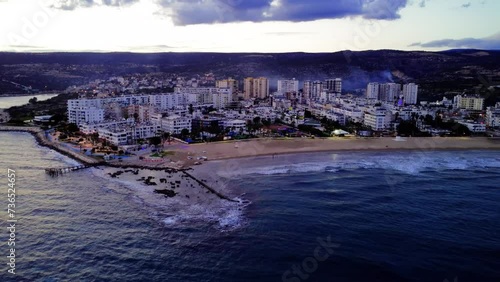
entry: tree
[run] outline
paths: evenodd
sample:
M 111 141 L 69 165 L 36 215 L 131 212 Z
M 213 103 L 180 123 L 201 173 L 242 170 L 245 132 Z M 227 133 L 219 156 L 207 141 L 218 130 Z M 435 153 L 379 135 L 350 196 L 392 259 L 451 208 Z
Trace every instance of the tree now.
M 304 118 L 312 118 L 312 114 L 311 111 L 307 110 L 305 110 L 304 113 Z
M 462 124 L 456 123 L 455 122 L 451 129 L 452 133 L 452 135 L 459 136 L 470 136 L 471 134 L 471 132 L 468 127 Z
M 257 116 L 253 118 L 253 123 L 256 124 L 260 124 L 261 122 L 261 118 L 258 116 Z
M 151 145 L 155 145 L 156 146 L 160 144 L 161 144 L 161 138 L 156 136 L 154 137 L 149 138 L 149 142 Z
M 133 116 L 135 121 L 137 121 L 139 116 L 138 113 L 134 113 Z
M 67 131 L 72 133 L 74 132 L 78 132 L 79 130 L 78 126 L 74 123 L 71 123 L 67 125 L 66 128 Z
M 37 100 L 37 99 L 38 98 L 34 97 L 30 99 L 29 100 L 29 104 L 36 104 Z
M 419 134 L 420 132 L 416 126 L 414 121 L 401 121 L 397 127 L 397 129 L 398 135 L 413 136 L 415 136 Z
M 185 128 L 181 130 L 181 136 L 183 136 L 184 137 L 189 135 L 189 130 Z
M 189 104 L 189 111 L 190 115 L 192 115 L 194 111 L 193 105 L 191 104 Z
M 168 141 L 170 145 L 170 134 L 171 136 L 170 132 L 164 132 L 163 134 L 163 138 Z
M 251 132 L 253 128 L 253 124 L 252 120 L 247 120 L 246 124 L 246 128 L 248 132 Z
M 432 125 L 434 124 L 434 120 L 432 116 L 432 115 L 427 114 L 424 118 L 424 123 L 428 125 Z

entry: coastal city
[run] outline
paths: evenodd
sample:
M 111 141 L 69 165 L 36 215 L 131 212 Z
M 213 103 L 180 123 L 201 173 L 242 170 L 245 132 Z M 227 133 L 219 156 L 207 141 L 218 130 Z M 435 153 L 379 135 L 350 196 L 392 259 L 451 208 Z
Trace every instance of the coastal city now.
M 153 86 L 143 86 L 120 77 L 115 77 L 107 81 L 97 81 L 81 88 L 79 98 L 69 100 L 67 108 L 68 122 L 76 124 L 82 133 L 89 134 L 98 133 L 100 137 L 115 145 L 132 145 L 141 140 L 157 136 L 163 131 L 189 142 L 240 138 L 244 135 L 268 136 L 272 134 L 284 133 L 297 135 L 296 127 L 307 133 L 318 132 L 326 136 L 355 134 L 367 136 L 390 136 L 402 131 L 403 135 L 409 136 L 407 127 L 414 131 L 414 136 L 437 136 L 450 135 L 453 128 L 459 128 L 454 124 L 443 129 L 449 120 L 463 126 L 462 135 L 486 134 L 487 129 L 498 128 L 500 119 L 500 104 L 485 109 L 483 97 L 458 93 L 451 99 L 444 98 L 440 101 L 418 101 L 418 85 L 411 83 L 402 85 L 395 83 L 369 83 L 363 96 L 344 94 L 342 90 L 342 78 L 337 78 L 320 81 L 277 80 L 277 92 L 270 93 L 269 81 L 266 77 L 246 78 L 241 82 L 231 78 L 214 81 L 215 86 L 201 86 L 206 80 L 176 80 L 171 93 L 145 94 L 114 94 L 125 92 L 135 92 L 140 89 L 157 87 L 158 82 L 154 81 Z M 50 120 L 50 115 L 34 119 L 46 119 Z

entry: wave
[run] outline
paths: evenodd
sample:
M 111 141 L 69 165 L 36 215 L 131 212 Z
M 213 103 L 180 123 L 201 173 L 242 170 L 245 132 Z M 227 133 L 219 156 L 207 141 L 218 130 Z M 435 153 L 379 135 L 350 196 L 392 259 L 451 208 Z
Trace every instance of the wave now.
M 202 202 L 196 203 L 188 202 L 184 197 L 178 196 L 168 199 L 153 192 L 152 188 L 133 181 L 129 181 L 117 178 L 110 178 L 104 169 L 91 168 L 91 170 L 94 175 L 120 185 L 111 184 L 101 188 L 107 192 L 112 191 L 118 194 L 124 195 L 125 199 L 142 207 L 152 218 L 161 222 L 166 226 L 171 227 L 190 227 L 196 224 L 203 224 L 208 223 L 213 227 L 221 231 L 229 231 L 237 229 L 244 225 L 245 222 L 243 213 L 245 209 L 251 202 L 243 198 L 243 195 L 235 198 L 236 202 L 231 202 L 219 199 L 211 202 Z
M 352 154 L 337 154 L 330 160 L 325 160 L 321 156 L 317 162 L 305 161 L 300 162 L 300 157 L 297 163 L 287 163 L 267 165 L 258 167 L 244 167 L 236 170 L 219 172 L 218 174 L 223 176 L 254 175 L 276 175 L 318 173 L 336 173 L 338 174 L 355 170 L 379 169 L 413 175 L 434 172 L 440 172 L 448 170 L 461 171 L 500 169 L 500 159 L 495 156 L 488 155 L 487 153 L 467 152 L 463 153 L 441 152 L 424 152 L 419 154 L 411 153 L 404 154 L 402 153 L 382 155 L 378 154 L 360 154 L 356 155 Z

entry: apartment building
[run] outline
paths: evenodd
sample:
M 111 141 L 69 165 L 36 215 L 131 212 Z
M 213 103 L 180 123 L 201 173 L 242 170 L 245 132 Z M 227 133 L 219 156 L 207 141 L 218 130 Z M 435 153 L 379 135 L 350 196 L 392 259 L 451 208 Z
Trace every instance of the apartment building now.
M 192 129 L 191 123 L 192 125 L 192 119 L 188 117 L 183 117 L 178 115 L 174 115 L 172 116 L 166 117 L 161 119 L 161 128 L 164 132 L 168 132 L 172 134 L 180 134 L 183 129 L 187 129 L 190 133 Z
M 68 119 L 69 123 L 74 123 L 79 126 L 84 123 L 98 123 L 104 121 L 104 109 L 100 109 L 95 107 L 74 107 L 68 109 Z
M 454 108 L 457 109 L 461 109 L 478 111 L 482 111 L 484 107 L 484 98 L 481 98 L 478 96 L 458 95 L 453 98 L 454 104 Z
M 244 99 L 247 100 L 251 98 L 261 98 L 261 99 L 265 98 L 269 96 L 269 81 L 267 78 L 263 77 L 255 78 L 249 77 L 244 79 Z

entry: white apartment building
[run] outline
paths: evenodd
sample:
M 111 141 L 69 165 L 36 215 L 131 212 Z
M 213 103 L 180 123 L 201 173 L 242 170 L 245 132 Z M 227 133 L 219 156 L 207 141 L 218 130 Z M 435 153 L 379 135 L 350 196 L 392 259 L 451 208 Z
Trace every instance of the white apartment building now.
M 366 95 L 367 99 L 373 99 L 378 100 L 379 98 L 379 83 L 369 83 L 367 86 Z
M 459 121 L 460 124 L 467 126 L 468 129 L 473 133 L 482 133 L 486 132 L 486 125 L 484 124 L 470 122 L 464 121 Z
M 99 131 L 98 130 L 98 129 L 103 128 L 115 127 L 120 126 L 132 125 L 135 123 L 134 122 L 133 118 L 129 118 L 129 119 L 121 121 L 110 121 L 99 123 L 94 123 L 88 124 L 86 123 L 79 125 L 79 129 L 81 133 L 87 134 L 91 134 Z
M 126 145 L 130 143 L 131 143 L 130 133 L 129 132 L 126 128 L 118 127 L 112 127 L 110 128 L 98 128 L 97 132 L 98 132 L 100 138 L 104 139 L 111 143 L 111 144 L 119 146 L 120 145 Z
M 340 78 L 337 78 L 333 79 L 327 79 L 325 82 L 325 90 L 329 91 L 330 92 L 341 93 L 342 91 L 342 79 Z
M 69 123 L 74 123 L 79 126 L 80 125 L 84 123 L 98 123 L 104 121 L 104 109 L 101 109 L 93 107 L 77 107 L 75 108 L 68 108 L 68 119 Z
M 187 95 L 186 99 L 186 103 L 189 104 L 211 104 L 212 102 L 212 96 L 213 94 L 218 92 L 218 88 L 212 87 L 175 87 L 174 89 L 174 93 L 182 93 Z
M 178 106 L 185 105 L 189 104 L 187 99 L 189 94 L 179 92 L 175 92 L 173 93 L 162 94 L 154 95 L 149 95 L 149 105 L 150 105 L 160 110 L 165 110 L 174 108 Z
M 131 144 L 135 143 L 137 139 L 145 139 L 157 136 L 160 126 L 155 124 L 145 123 L 146 124 L 126 125 L 116 125 L 104 128 L 98 128 L 97 130 L 99 137 L 105 139 L 109 142 L 115 145 L 122 145 Z
M 486 125 L 490 127 L 500 127 L 500 103 L 497 103 L 496 107 L 488 107 L 486 111 Z
M 379 84 L 379 100 L 382 101 L 389 102 L 393 102 L 397 100 L 401 92 L 401 86 L 400 84 L 392 83 L 387 83 L 383 84 Z
M 218 109 L 225 108 L 232 102 L 233 102 L 233 97 L 232 92 L 230 88 L 219 88 L 221 89 L 217 89 L 217 93 L 212 94 L 212 101 L 214 108 Z
M 294 78 L 291 80 L 278 80 L 277 87 L 277 92 L 281 94 L 295 92 L 293 93 L 298 93 L 299 89 L 299 81 Z
M 180 134 L 183 129 L 187 129 L 190 133 L 192 129 L 191 123 L 192 125 L 192 119 L 189 117 L 183 117 L 178 115 L 175 115 L 167 117 L 161 119 L 161 129 L 166 132 L 168 132 L 172 134 Z
M 418 90 L 418 85 L 417 85 L 413 83 L 409 83 L 404 85 L 403 86 L 402 94 L 404 99 L 404 102 L 409 105 L 413 105 L 417 104 Z
M 468 96 L 456 95 L 453 100 L 454 102 L 454 108 L 457 109 L 463 109 L 470 110 L 479 111 L 483 110 L 484 104 L 484 98 L 481 98 L 477 96 Z
M 231 120 L 227 120 L 223 122 L 223 127 L 225 128 L 229 128 L 232 130 L 233 130 L 237 131 L 241 129 L 245 130 L 246 128 L 246 121 L 244 120 L 233 119 Z
M 320 99 L 321 95 L 322 92 L 324 91 L 323 82 L 319 81 L 314 81 L 313 83 L 312 81 L 311 94 L 311 99 L 315 101 L 319 99 Z
M 372 130 L 376 131 L 380 131 L 385 130 L 390 122 L 390 117 L 388 121 L 388 119 L 386 110 L 382 108 L 368 108 L 364 113 L 364 123 L 366 126 L 370 126 Z

